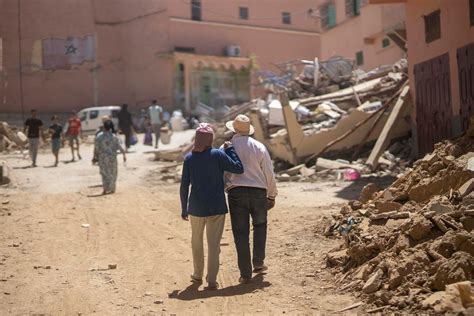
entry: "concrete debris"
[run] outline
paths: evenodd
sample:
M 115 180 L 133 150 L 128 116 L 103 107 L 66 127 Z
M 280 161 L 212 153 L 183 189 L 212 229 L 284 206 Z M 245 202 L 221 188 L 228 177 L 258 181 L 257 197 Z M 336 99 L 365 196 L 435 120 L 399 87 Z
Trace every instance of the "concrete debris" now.
M 352 77 L 339 73 L 339 77 L 330 79 L 329 84 L 322 89 L 323 81 L 318 80 L 316 91 L 313 83 L 311 92 L 314 96 L 302 98 L 302 94 L 292 92 L 292 80 L 280 80 L 272 81 L 273 87 L 270 91 L 274 91 L 266 102 L 255 107 L 250 113 L 251 120 L 256 130 L 255 138 L 264 143 L 269 149 L 273 157 L 289 163 L 293 165 L 297 165 L 313 155 L 322 151 L 330 153 L 353 149 L 377 140 L 381 134 L 386 124 L 390 123 L 385 132 L 383 144 L 379 145 L 378 157 L 389 144 L 391 140 L 407 136 L 410 131 L 409 117 L 411 101 L 405 97 L 408 93 L 406 67 L 400 66 L 391 68 L 391 72 L 378 73 L 375 77 L 368 76 L 361 79 L 354 72 Z M 335 84 L 335 80 L 341 80 L 337 91 L 329 92 Z M 390 113 L 394 108 L 397 100 L 399 105 L 389 121 Z M 328 62 L 335 67 L 339 67 L 339 61 L 335 60 Z M 275 86 L 284 86 L 285 93 L 281 94 Z M 330 143 L 340 137 L 344 137 L 335 144 Z M 347 75 L 352 71 L 348 68 Z
M 422 302 L 422 307 L 425 309 L 430 309 L 437 313 L 454 313 L 468 315 L 472 314 L 474 311 L 474 289 L 469 281 L 465 281 L 448 285 L 445 291 L 440 291 L 432 294 Z
M 0 152 L 13 150 L 20 149 L 24 149 L 27 144 L 27 137 L 23 132 L 19 131 L 15 128 L 10 126 L 7 122 L 0 122 Z
M 279 175 L 289 174 L 292 178 L 284 177 L 278 177 L 283 181 L 296 181 L 311 182 L 323 180 L 346 180 L 349 178 L 345 176 L 350 170 L 354 170 L 361 175 L 362 178 L 375 177 L 397 177 L 406 171 L 409 165 L 411 150 L 409 149 L 399 153 L 400 157 L 397 157 L 388 151 L 384 153 L 384 157 L 389 157 L 391 160 L 381 157 L 384 161 L 378 165 L 378 171 L 373 172 L 370 167 L 364 164 L 364 159 L 359 159 L 352 161 L 337 159 L 330 159 L 319 157 L 314 165 L 308 167 L 303 164 L 279 171 Z M 373 187 L 369 187 L 361 192 L 361 202 L 366 202 L 372 198 L 372 194 L 376 193 L 380 189 Z M 407 144 L 409 141 L 396 142 L 402 144 Z
M 324 234 L 328 236 L 343 236 L 344 243 L 334 252 L 327 254 L 327 266 L 336 275 L 345 275 L 341 289 L 357 280 L 364 280 L 364 287 L 350 287 L 346 290 L 361 291 L 361 297 L 375 309 L 383 307 L 385 313 L 400 310 L 415 312 L 423 309 L 438 313 L 446 312 L 465 313 L 474 311 L 472 296 L 473 291 L 470 281 L 474 279 L 474 196 L 473 187 L 474 171 L 469 170 L 469 162 L 474 156 L 474 143 L 472 138 L 467 134 L 460 138 L 436 144 L 434 151 L 413 164 L 413 168 L 408 170 L 385 190 L 380 190 L 373 184 L 369 184 L 362 190 L 359 201 L 352 201 L 341 208 L 340 215 L 336 215 Z M 349 230 L 342 230 L 338 227 L 346 226 L 349 220 L 352 224 Z M 389 146 L 395 152 L 402 149 Z
M 379 269 L 371 275 L 364 285 L 362 289 L 363 292 L 369 294 L 367 293 L 372 293 L 378 290 L 382 284 L 382 278 L 384 274 L 384 272 L 380 269 Z
M 159 182 L 168 183 L 180 183 L 181 179 L 182 169 L 182 163 L 175 163 L 162 166 L 153 171 L 153 174 L 157 176 L 153 177 L 156 178 Z

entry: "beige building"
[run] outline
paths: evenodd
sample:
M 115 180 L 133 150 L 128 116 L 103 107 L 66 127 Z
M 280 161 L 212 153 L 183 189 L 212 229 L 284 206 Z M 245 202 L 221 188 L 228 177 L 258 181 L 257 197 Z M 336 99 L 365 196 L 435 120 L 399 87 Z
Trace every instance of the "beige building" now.
M 393 26 L 403 21 L 403 16 L 398 14 L 400 5 L 372 6 L 361 0 L 299 0 L 290 2 L 285 0 L 236 0 L 232 1 L 212 0 L 133 0 L 133 6 L 130 0 L 0 0 L 0 44 L 2 48 L 0 63 L 0 112 L 17 112 L 35 108 L 45 111 L 65 111 L 89 106 L 127 103 L 136 108 L 144 107 L 153 99 L 170 109 L 177 107 L 189 111 L 200 102 L 215 107 L 240 103 L 260 94 L 254 74 L 258 70 L 279 71 L 273 64 L 294 59 L 326 58 L 336 55 L 354 58 L 363 69 L 369 69 L 382 64 L 391 63 L 403 56 L 404 52 L 385 38 L 388 12 L 392 12 Z
M 406 22 L 410 85 L 415 106 L 413 114 L 417 145 L 421 154 L 431 151 L 435 142 L 457 136 L 468 128 L 469 117 L 474 115 L 474 0 L 370 0 L 372 4 L 402 3 L 406 5 Z

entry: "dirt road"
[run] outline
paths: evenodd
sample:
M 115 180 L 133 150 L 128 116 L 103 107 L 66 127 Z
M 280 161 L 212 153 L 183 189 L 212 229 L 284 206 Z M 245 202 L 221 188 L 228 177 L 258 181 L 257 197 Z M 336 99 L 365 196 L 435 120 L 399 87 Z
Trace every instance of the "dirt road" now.
M 192 271 L 189 223 L 181 221 L 177 184 L 158 184 L 150 175 L 159 163 L 150 161 L 140 148 L 130 155 L 126 166 L 120 164 L 117 194 L 107 196 L 97 196 L 101 192 L 98 168 L 90 164 L 92 148 L 88 146 L 83 151 L 83 160 L 73 163 L 61 163 L 58 168 L 50 168 L 53 159 L 47 150 L 39 156 L 39 168 L 22 168 L 29 163 L 20 154 L 3 157 L 11 168 L 12 183 L 7 187 L 0 187 L 0 255 L 0 314 L 106 315 L 181 314 L 309 314 L 335 311 L 357 301 L 352 296 L 336 294 L 333 276 L 322 270 L 325 252 L 339 243 L 315 235 L 317 223 L 337 210 L 337 206 L 356 191 L 341 183 L 288 183 L 279 186 L 280 193 L 276 208 L 270 213 L 267 258 L 268 274 L 255 277 L 251 284 L 239 286 L 235 251 L 228 217 L 222 245 L 221 267 L 218 279 L 222 289 L 211 292 L 191 285 L 188 278 Z M 69 152 L 63 149 L 61 159 L 69 159 Z

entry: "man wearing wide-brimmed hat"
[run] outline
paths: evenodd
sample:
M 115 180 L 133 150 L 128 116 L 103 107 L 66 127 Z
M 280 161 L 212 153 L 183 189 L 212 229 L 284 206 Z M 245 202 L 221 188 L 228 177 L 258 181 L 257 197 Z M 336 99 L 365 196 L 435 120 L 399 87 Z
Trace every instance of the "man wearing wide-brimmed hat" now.
M 234 120 L 226 123 L 226 127 L 234 133 L 232 143 L 237 154 L 240 158 L 244 167 L 244 174 L 232 174 L 226 173 L 225 176 L 233 234 L 238 256 L 238 264 L 241 276 L 239 282 L 244 283 L 250 282 L 252 275 L 252 263 L 254 273 L 261 273 L 268 268 L 264 265 L 267 230 L 267 211 L 274 207 L 277 190 L 272 163 L 268 150 L 263 144 L 250 137 L 255 132 L 248 117 L 244 115 L 238 115 Z M 250 225 L 250 216 L 254 230 L 253 258 L 251 258 L 249 241 Z

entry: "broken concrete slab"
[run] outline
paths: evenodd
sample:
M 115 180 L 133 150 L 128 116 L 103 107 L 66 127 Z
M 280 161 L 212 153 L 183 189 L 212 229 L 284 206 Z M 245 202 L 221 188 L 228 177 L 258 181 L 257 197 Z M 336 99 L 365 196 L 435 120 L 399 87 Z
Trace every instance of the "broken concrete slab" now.
M 337 266 L 343 264 L 347 261 L 349 257 L 346 249 L 338 251 L 328 253 L 326 259 L 327 265 L 330 266 Z
M 395 211 L 399 210 L 402 206 L 403 205 L 397 202 L 388 202 L 382 201 L 380 202 L 375 202 L 375 206 L 380 213 L 392 212 Z
M 470 193 L 474 190 L 474 177 L 466 182 L 458 189 L 459 195 L 460 197 L 464 197 Z
M 392 137 L 392 130 L 394 130 L 396 125 L 406 115 L 407 109 L 410 103 L 409 86 L 405 86 L 402 90 L 399 97 L 390 114 L 379 136 L 369 157 L 368 158 L 366 163 L 373 168 L 376 168 L 379 162 L 380 157 L 385 150 L 388 146 Z
M 472 307 L 474 304 L 474 290 L 469 280 L 455 283 L 446 286 L 446 290 L 438 292 L 432 294 L 422 302 L 422 307 L 425 309 L 430 309 L 437 313 L 447 313 L 466 314 L 467 309 Z
M 367 203 L 369 201 L 373 199 L 374 194 L 380 190 L 380 189 L 377 185 L 373 183 L 369 183 L 362 189 L 359 200 L 363 203 Z
M 265 144 L 273 156 L 290 163 L 296 165 L 315 153 L 322 151 L 327 144 L 343 135 L 349 131 L 358 123 L 366 120 L 362 126 L 343 140 L 331 147 L 331 150 L 336 150 L 347 149 L 360 144 L 362 142 L 370 142 L 378 138 L 384 125 L 388 118 L 388 114 L 383 114 L 382 118 L 376 123 L 373 129 L 372 128 L 377 117 L 370 114 L 356 109 L 338 121 L 334 127 L 316 132 L 312 133 L 304 132 L 301 125 L 298 123 L 296 115 L 293 110 L 289 105 L 289 102 L 283 95 L 280 100 L 282 104 L 285 121 L 285 129 L 265 139 L 265 133 L 258 113 L 252 113 L 250 116 L 252 124 L 255 128 L 255 134 L 257 139 Z M 393 137 L 401 137 L 408 134 L 411 129 L 410 124 L 403 119 L 395 128 L 393 132 Z M 369 132 L 371 133 L 366 137 Z
M 412 218 L 412 222 L 411 226 L 408 231 L 408 235 L 415 240 L 420 240 L 428 236 L 431 232 L 432 225 L 431 222 L 421 215 L 415 214 Z
M 382 283 L 382 279 L 383 275 L 384 275 L 383 270 L 379 269 L 371 275 L 364 285 L 362 289 L 363 292 L 367 294 L 372 293 L 378 290 L 380 287 Z

